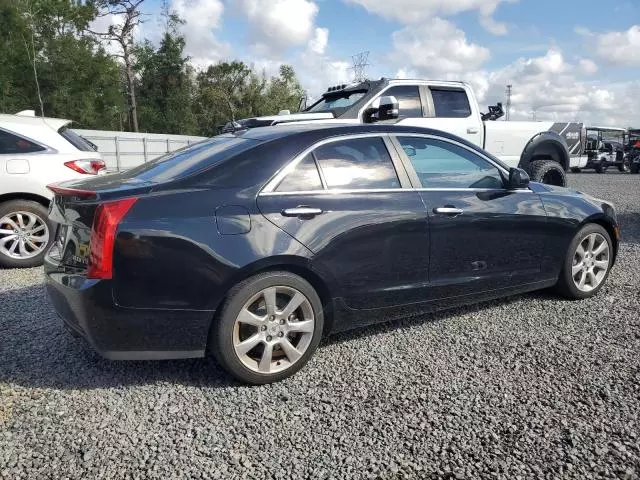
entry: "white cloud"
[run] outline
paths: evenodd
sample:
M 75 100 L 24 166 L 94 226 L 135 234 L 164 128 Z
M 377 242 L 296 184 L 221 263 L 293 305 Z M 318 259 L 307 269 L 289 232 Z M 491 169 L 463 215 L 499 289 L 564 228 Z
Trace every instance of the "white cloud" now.
M 315 29 L 314 36 L 309 41 L 308 48 L 314 53 L 320 55 L 324 54 L 328 43 L 329 33 L 329 29 L 319 27 Z
M 279 52 L 289 47 L 301 46 L 307 43 L 312 36 L 317 33 L 315 29 L 315 19 L 319 9 L 314 2 L 307 0 L 240 0 L 240 6 L 252 27 L 252 33 L 258 50 L 264 53 L 271 51 Z
M 345 2 L 362 6 L 368 11 L 389 19 L 397 20 L 405 24 L 422 23 L 427 19 L 438 15 L 443 16 L 448 16 L 470 11 L 478 11 L 481 25 L 491 33 L 498 35 L 504 35 L 507 31 L 507 25 L 495 22 L 492 17 L 500 3 L 514 3 L 519 0 L 344 0 Z
M 392 61 L 399 59 L 409 59 L 409 66 L 424 75 L 431 76 L 440 76 L 452 74 L 457 74 L 480 68 L 490 58 L 490 51 L 486 48 L 468 41 L 464 32 L 448 21 L 438 18 L 434 18 L 421 24 L 411 25 L 393 33 L 392 38 L 394 49 L 391 57 Z
M 220 28 L 224 11 L 224 6 L 221 0 L 173 0 L 171 6 L 186 23 L 180 29 L 186 40 L 185 53 L 191 57 L 193 63 L 198 66 L 205 66 L 218 61 L 227 55 L 230 47 L 216 38 L 214 31 Z
M 605 61 L 612 64 L 635 66 L 640 66 L 640 25 L 633 25 L 628 30 L 620 32 L 611 32 L 603 34 L 599 34 L 595 36 L 596 48 L 596 54 Z
M 590 59 L 586 59 L 582 58 L 583 59 L 579 59 L 578 65 L 580 72 L 586 75 L 591 75 L 595 74 L 598 70 L 598 66 L 594 61 Z

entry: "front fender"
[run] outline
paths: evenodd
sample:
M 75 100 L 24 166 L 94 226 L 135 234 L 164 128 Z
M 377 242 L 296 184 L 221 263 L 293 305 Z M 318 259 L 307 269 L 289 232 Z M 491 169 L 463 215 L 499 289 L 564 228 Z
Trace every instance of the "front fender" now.
M 545 131 L 534 135 L 527 143 L 522 153 L 520 161 L 518 166 L 526 170 L 531 162 L 539 158 L 550 158 L 560 163 L 565 171 L 570 167 L 570 156 L 566 141 L 561 135 L 553 131 Z

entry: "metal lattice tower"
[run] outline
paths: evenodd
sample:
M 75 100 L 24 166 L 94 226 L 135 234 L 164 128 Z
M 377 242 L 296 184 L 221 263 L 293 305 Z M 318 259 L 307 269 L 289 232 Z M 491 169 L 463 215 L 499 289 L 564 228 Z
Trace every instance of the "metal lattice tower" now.
M 506 96 L 507 94 L 506 105 L 506 112 L 505 121 L 509 121 L 510 119 L 511 102 L 512 92 L 512 86 L 510 83 L 507 87 Z
M 368 58 L 370 53 L 369 51 L 365 51 L 352 56 L 354 76 L 354 81 L 363 81 L 366 77 L 366 67 L 370 65 L 368 62 Z

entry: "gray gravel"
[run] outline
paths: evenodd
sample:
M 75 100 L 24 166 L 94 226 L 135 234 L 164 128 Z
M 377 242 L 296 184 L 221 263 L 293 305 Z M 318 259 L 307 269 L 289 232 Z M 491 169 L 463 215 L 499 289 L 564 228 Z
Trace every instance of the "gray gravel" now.
M 640 478 L 640 176 L 584 174 L 570 176 L 571 186 L 616 203 L 623 226 L 624 242 L 616 268 L 598 298 L 580 302 L 563 301 L 548 293 L 531 294 L 423 318 L 382 325 L 329 339 L 300 374 L 280 384 L 260 387 L 239 387 L 222 374 L 212 359 L 147 363 L 113 363 L 101 359 L 62 329 L 43 293 L 41 270 L 0 271 L 0 478 L 321 478 Z

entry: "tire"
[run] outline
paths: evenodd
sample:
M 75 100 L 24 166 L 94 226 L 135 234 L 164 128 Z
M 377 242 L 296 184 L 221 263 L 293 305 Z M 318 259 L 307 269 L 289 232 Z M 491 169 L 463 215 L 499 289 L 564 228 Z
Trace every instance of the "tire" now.
M 209 344 L 213 354 L 221 366 L 240 382 L 256 385 L 279 381 L 291 376 L 303 367 L 316 350 L 321 340 L 324 323 L 322 303 L 314 288 L 303 278 L 285 271 L 259 273 L 240 283 L 231 290 L 212 326 Z M 292 315 L 287 314 L 288 301 L 294 298 L 304 298 Z M 267 301 L 268 292 L 275 290 L 276 308 L 268 308 Z M 240 353 L 241 344 L 247 345 L 248 351 Z M 295 355 L 291 354 L 290 345 L 295 347 Z M 273 350 L 273 358 L 266 355 Z M 250 323 L 243 322 L 240 318 L 247 319 Z M 268 364 L 268 370 L 262 367 Z
M 572 173 L 581 173 L 581 168 L 576 167 L 572 167 L 571 170 Z
M 613 244 L 608 232 L 601 226 L 597 224 L 589 224 L 580 229 L 573 239 L 568 249 L 564 263 L 555 290 L 562 295 L 571 299 L 584 299 L 596 295 L 608 278 L 613 262 L 614 255 Z M 599 241 L 606 242 L 606 269 L 597 266 L 599 262 L 605 262 L 605 253 L 596 254 L 590 258 L 586 258 L 578 253 L 578 247 L 582 247 L 584 253 L 589 254 L 589 241 L 592 236 L 596 239 L 592 250 L 597 251 L 603 244 Z M 588 273 L 590 267 L 594 274 L 594 278 L 599 277 L 595 286 Z M 586 281 L 583 288 L 579 287 L 580 280 L 584 277 Z M 574 277 L 573 272 L 576 272 Z
M 554 185 L 563 187 L 567 185 L 566 175 L 564 170 L 560 164 L 552 160 L 537 160 L 529 163 L 528 173 L 532 181 Z
M 0 204 L 0 233 L 0 249 L 0 266 L 8 268 L 28 268 L 42 265 L 45 253 L 54 240 L 55 224 L 49 220 L 47 208 L 37 202 L 29 200 L 12 200 Z M 27 228 L 29 224 L 34 218 L 36 222 L 32 228 Z M 25 228 L 20 228 L 20 218 Z M 21 253 L 20 247 L 24 248 Z M 38 247 L 34 249 L 31 245 Z M 17 239 L 22 239 L 22 243 Z
M 600 174 L 605 173 L 608 168 L 608 164 L 606 160 L 602 159 L 600 162 L 595 165 L 595 171 Z
M 630 162 L 628 159 L 624 159 L 623 162 L 618 164 L 617 166 L 619 171 L 623 173 L 629 173 L 630 171 Z
M 630 166 L 630 173 L 635 174 L 639 173 L 640 171 L 640 163 L 632 162 Z

